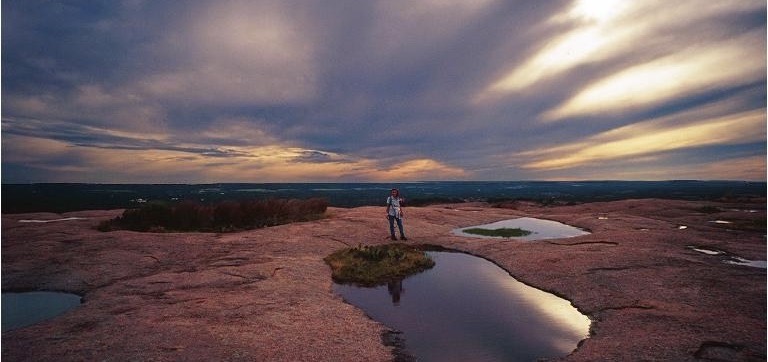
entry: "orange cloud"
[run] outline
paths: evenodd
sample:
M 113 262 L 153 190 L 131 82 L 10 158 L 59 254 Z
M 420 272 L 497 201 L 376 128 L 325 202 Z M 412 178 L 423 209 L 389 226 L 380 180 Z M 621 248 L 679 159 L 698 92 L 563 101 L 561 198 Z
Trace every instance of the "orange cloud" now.
M 698 122 L 680 125 L 673 123 L 674 117 L 665 119 L 643 122 L 622 127 L 595 135 L 582 140 L 554 147 L 540 149 L 519 153 L 516 157 L 523 157 L 534 160 L 524 163 L 523 168 L 543 170 L 564 169 L 590 164 L 594 164 L 607 160 L 635 158 L 655 153 L 695 147 L 728 144 L 734 144 L 764 141 L 766 136 L 765 129 L 765 111 L 761 109 L 707 119 Z
M 468 173 L 464 170 L 460 168 L 450 166 L 431 159 L 422 158 L 418 159 L 404 161 L 387 170 L 381 170 L 378 166 L 376 170 L 367 170 L 362 173 L 370 180 L 382 181 L 397 180 L 429 180 L 452 179 L 461 179 L 467 177 Z
M 70 153 L 71 147 L 68 143 L 49 139 L 16 135 L 6 133 L 2 135 L 2 150 L 4 162 L 33 163 L 41 159 L 52 158 Z
M 193 182 L 279 182 L 356 180 L 365 181 L 398 181 L 448 179 L 465 177 L 467 172 L 431 159 L 406 160 L 392 167 L 386 167 L 377 160 L 356 158 L 345 155 L 277 144 L 249 147 L 226 146 L 215 149 L 210 153 L 185 151 L 185 149 L 203 150 L 205 145 L 179 144 L 173 149 L 136 149 L 93 147 L 41 138 L 13 135 L 3 136 L 3 152 L 10 156 L 5 161 L 25 163 L 37 168 L 60 172 L 61 181 L 76 181 L 86 178 L 100 181 L 105 179 L 129 182 L 136 179 L 149 180 L 186 180 Z M 71 163 L 63 166 L 58 162 L 64 155 Z M 306 155 L 322 155 L 317 159 Z
M 544 177 L 540 179 L 553 181 L 578 179 L 582 180 L 608 180 L 613 179 L 636 180 L 668 180 L 679 179 L 712 180 L 743 180 L 766 181 L 766 156 L 748 156 L 723 160 L 709 160 L 688 163 L 683 165 L 677 164 L 672 165 L 656 162 L 651 158 L 636 159 L 624 164 L 630 166 L 621 168 L 611 167 L 605 170 L 599 168 L 580 171 L 576 173 L 569 173 L 569 177 Z

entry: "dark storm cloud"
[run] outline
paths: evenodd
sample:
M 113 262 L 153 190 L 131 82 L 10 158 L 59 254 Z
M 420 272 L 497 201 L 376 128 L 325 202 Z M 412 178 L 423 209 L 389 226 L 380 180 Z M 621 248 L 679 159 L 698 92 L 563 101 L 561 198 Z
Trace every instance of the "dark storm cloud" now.
M 308 150 L 306 151 L 302 151 L 292 162 L 304 162 L 315 163 L 330 162 L 334 162 L 333 157 L 329 153 L 318 151 L 312 151 Z
M 3 120 L 3 133 L 13 135 L 54 140 L 80 147 L 86 147 L 121 150 L 152 150 L 171 151 L 203 155 L 209 157 L 241 157 L 248 154 L 225 148 L 220 148 L 185 146 L 183 140 L 168 139 L 164 140 L 143 138 L 141 134 L 114 134 L 108 130 L 95 128 L 72 123 L 67 123 L 52 121 L 44 121 L 29 119 L 16 119 L 8 117 Z

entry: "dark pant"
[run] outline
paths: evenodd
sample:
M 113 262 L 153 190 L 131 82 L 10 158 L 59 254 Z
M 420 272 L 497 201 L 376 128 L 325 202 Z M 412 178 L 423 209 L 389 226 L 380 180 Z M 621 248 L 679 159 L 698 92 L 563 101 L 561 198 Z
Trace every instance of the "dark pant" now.
M 400 237 L 405 237 L 404 230 L 402 222 L 402 219 L 391 215 L 388 215 L 390 234 L 394 237 L 395 235 L 394 222 L 397 221 L 397 225 L 400 232 Z

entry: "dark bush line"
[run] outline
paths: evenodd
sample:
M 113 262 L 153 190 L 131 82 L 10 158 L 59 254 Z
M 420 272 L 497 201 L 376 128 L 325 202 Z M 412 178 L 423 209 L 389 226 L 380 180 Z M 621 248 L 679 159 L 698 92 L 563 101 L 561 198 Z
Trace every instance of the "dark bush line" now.
M 122 229 L 145 232 L 202 231 L 225 232 L 267 227 L 299 221 L 318 220 L 328 207 L 328 200 L 320 198 L 312 198 L 307 200 L 291 199 L 257 199 L 234 201 L 224 201 L 210 206 L 193 201 L 184 201 L 174 204 L 155 202 L 146 204 L 139 208 L 125 210 L 121 216 L 101 223 L 97 229 L 101 231 L 109 231 Z

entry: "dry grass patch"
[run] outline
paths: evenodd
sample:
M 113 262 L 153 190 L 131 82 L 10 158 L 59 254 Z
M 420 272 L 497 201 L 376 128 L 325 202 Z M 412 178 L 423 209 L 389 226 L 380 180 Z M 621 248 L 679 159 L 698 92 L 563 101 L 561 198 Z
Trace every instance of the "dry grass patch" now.
M 332 278 L 338 283 L 346 283 L 364 286 L 375 286 L 402 279 L 407 276 L 418 273 L 433 267 L 435 263 L 425 252 L 413 246 L 398 243 L 384 245 L 368 246 L 361 246 L 339 250 L 323 259 L 332 268 Z

